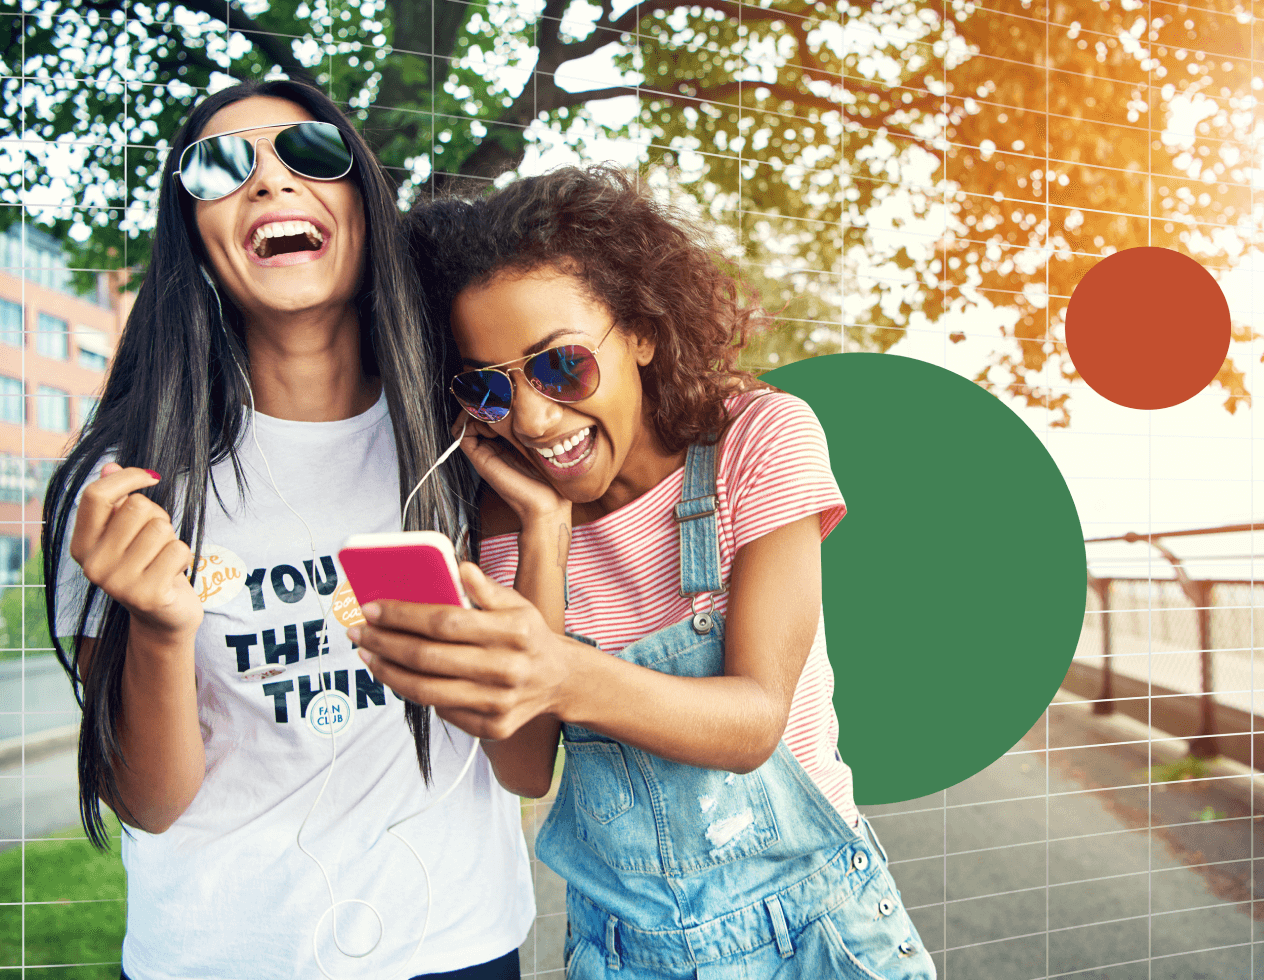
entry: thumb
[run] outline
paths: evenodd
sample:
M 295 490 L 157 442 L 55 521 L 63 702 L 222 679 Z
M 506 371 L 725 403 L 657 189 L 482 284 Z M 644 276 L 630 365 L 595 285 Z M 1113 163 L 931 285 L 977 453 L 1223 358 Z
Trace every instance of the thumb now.
M 462 584 L 468 596 L 477 607 L 486 610 L 491 610 L 515 608 L 530 604 L 527 600 L 514 590 L 501 585 L 490 578 L 476 565 L 470 562 L 462 562 L 459 569 Z

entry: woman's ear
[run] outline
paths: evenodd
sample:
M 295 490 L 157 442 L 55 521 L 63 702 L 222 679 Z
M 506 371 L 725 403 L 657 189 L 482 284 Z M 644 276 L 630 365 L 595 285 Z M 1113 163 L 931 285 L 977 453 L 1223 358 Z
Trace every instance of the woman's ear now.
M 632 333 L 633 344 L 633 351 L 636 361 L 640 367 L 646 367 L 651 363 L 656 349 L 656 343 L 650 330 L 643 326 Z

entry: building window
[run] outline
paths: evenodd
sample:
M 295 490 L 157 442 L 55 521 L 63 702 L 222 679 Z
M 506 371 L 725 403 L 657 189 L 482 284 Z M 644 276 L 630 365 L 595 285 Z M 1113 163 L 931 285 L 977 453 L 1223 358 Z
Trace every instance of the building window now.
M 105 371 L 108 364 L 108 357 L 94 352 L 80 349 L 79 356 L 79 366 L 101 372 Z
M 0 585 L 5 586 L 21 584 L 22 576 L 22 568 L 25 558 L 25 546 L 23 537 L 16 537 L 2 536 L 0 540 Z
M 60 463 L 59 459 L 35 459 L 27 461 L 24 491 L 26 501 L 37 501 L 42 503 L 45 492 L 52 475 Z
M 24 385 L 21 380 L 0 375 L 0 421 L 18 425 L 24 425 Z
M 99 399 L 95 397 L 85 396 L 79 398 L 79 425 L 81 429 L 88 426 L 95 414 L 99 404 Z
M 0 262 L 3 266 L 4 271 L 15 278 L 22 278 L 23 274 L 22 263 L 22 251 L 20 239 L 20 228 L 11 228 L 0 236 Z
M 0 343 L 15 347 L 23 347 L 23 307 L 18 303 L 0 299 Z
M 56 432 L 68 432 L 70 428 L 70 420 L 69 397 L 66 391 L 41 384 L 37 390 L 37 424 L 39 428 Z
M 50 358 L 62 360 L 68 359 L 68 327 L 66 321 L 41 312 L 38 319 L 38 330 L 36 340 L 36 349 L 39 354 Z
M 107 368 L 111 349 L 110 338 L 103 332 L 87 326 L 81 325 L 76 327 L 75 336 L 78 349 L 78 366 L 103 373 Z
M 9 454 L 0 454 L 0 502 L 7 503 L 23 503 L 27 496 L 27 465 L 21 457 Z

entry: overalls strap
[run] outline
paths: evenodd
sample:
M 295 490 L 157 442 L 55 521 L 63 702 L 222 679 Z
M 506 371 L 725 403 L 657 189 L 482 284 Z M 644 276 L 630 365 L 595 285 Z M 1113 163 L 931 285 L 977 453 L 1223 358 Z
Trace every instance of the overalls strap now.
M 715 443 L 690 445 L 687 451 L 681 501 L 675 505 L 674 515 L 679 531 L 680 595 L 686 597 L 722 593 L 727 589 L 721 578 L 716 509 L 716 465 L 718 448 Z

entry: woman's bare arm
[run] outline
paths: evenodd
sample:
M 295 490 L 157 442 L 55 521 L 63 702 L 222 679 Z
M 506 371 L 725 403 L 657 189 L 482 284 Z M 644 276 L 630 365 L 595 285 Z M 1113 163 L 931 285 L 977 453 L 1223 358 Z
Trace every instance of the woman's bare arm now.
M 105 799 L 106 803 L 131 825 L 151 833 L 163 833 L 187 808 L 200 788 L 205 771 L 205 757 L 198 718 L 191 639 L 185 649 L 171 647 L 133 626 L 129 633 L 122 687 L 123 709 L 118 735 L 126 765 L 112 760 L 119 799 Z M 79 638 L 79 669 L 82 677 L 92 657 L 96 640 L 89 637 Z
M 485 598 L 484 612 L 383 603 L 358 640 L 375 675 L 404 697 L 464 712 L 466 731 L 502 739 L 543 714 L 581 725 L 657 756 L 701 767 L 747 772 L 767 761 L 783 734 L 793 695 L 814 636 L 820 613 L 819 517 L 814 514 L 779 529 L 741 548 L 732 566 L 725 649 L 725 676 L 704 678 L 675 677 L 632 664 L 550 630 L 534 607 L 466 565 L 462 571 Z
M 518 569 L 514 589 L 537 608 L 550 628 L 557 633 L 564 633 L 565 587 L 565 571 L 571 535 L 570 514 L 568 508 L 549 519 L 541 519 L 520 532 Z M 506 740 L 483 739 L 483 746 L 499 782 L 512 793 L 529 798 L 544 797 L 550 789 L 559 743 L 560 722 L 555 715 L 543 714 L 527 722 Z
M 482 423 L 461 421 L 466 430 L 461 447 L 481 475 L 488 480 L 480 509 L 480 521 L 484 537 L 517 532 L 518 538 L 518 562 L 514 590 L 535 606 L 549 628 L 557 633 L 564 633 L 566 564 L 569 553 L 572 519 L 572 504 L 553 489 L 524 470 L 525 464 Z M 510 793 L 539 799 L 549 791 L 556 759 L 560 727 L 558 718 L 545 714 L 530 720 L 506 739 L 483 738 L 483 748 L 499 781 Z M 460 709 L 446 710 L 436 707 L 437 714 L 470 732 L 477 729 L 478 719 Z M 493 487 L 502 489 L 509 497 L 503 497 Z
M 112 760 L 119 798 L 105 801 L 137 828 L 157 834 L 168 828 L 191 803 L 204 777 L 205 761 L 197 710 L 194 665 L 194 638 L 202 618 L 202 607 L 186 575 L 192 557 L 187 546 L 176 536 L 168 515 L 156 504 L 136 491 L 155 484 L 157 477 L 144 469 L 105 465 L 100 478 L 87 486 L 80 499 L 70 545 L 71 556 L 82 568 L 86 577 L 129 610 L 130 622 L 122 679 L 122 715 L 117 733 L 123 757 Z M 89 675 L 97 651 L 94 639 L 79 638 L 78 668 L 81 679 Z

